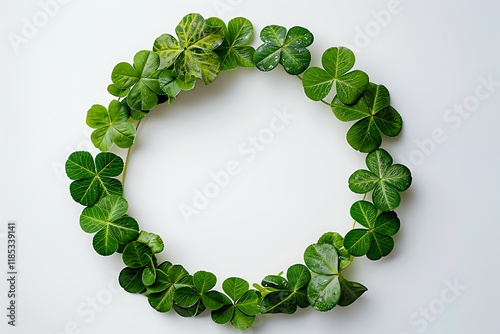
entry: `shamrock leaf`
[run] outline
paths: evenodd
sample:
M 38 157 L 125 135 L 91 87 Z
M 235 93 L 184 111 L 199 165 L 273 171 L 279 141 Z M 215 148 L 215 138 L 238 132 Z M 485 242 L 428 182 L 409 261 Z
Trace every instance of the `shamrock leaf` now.
M 337 305 L 339 301 L 341 293 L 341 289 L 339 281 L 339 260 L 336 248 L 331 244 L 327 243 L 310 245 L 306 250 L 304 254 L 304 260 L 308 268 L 315 274 L 310 281 L 307 288 L 307 296 L 310 303 L 313 308 L 319 311 L 328 311 Z
M 177 306 L 176 311 L 183 316 L 195 316 L 201 313 L 207 308 L 210 310 L 217 310 L 223 306 L 223 297 L 221 293 L 211 290 L 215 285 L 217 280 L 214 274 L 204 271 L 198 271 L 193 276 L 193 281 L 194 285 L 191 287 L 183 287 L 176 290 L 174 294 L 174 300 Z
M 215 51 L 219 57 L 221 62 L 221 71 L 234 69 L 238 66 L 247 67 L 254 67 L 255 65 L 253 61 L 255 50 L 253 47 L 247 45 L 251 40 L 253 36 L 253 25 L 247 18 L 239 17 L 230 20 L 227 27 L 221 19 L 213 17 L 206 20 L 207 24 L 214 26 L 219 26 L 223 28 L 224 34 L 224 39 L 222 43 Z
M 194 77 L 192 80 L 185 82 L 179 79 L 177 74 L 175 70 L 164 70 L 161 74 L 159 80 L 160 86 L 163 91 L 170 97 L 174 98 L 183 90 L 190 90 L 194 88 L 196 79 Z
M 115 177 L 121 174 L 124 166 L 123 161 L 120 157 L 112 153 L 106 152 L 99 153 L 94 160 L 91 154 L 85 151 L 78 151 L 71 154 L 65 164 L 65 169 L 68 177 L 75 182 L 70 183 L 70 194 L 75 201 L 86 206 L 92 206 L 101 198 L 111 195 L 117 195 L 121 196 L 123 193 L 123 188 L 120 181 L 110 177 Z
M 310 270 L 305 266 L 301 264 L 297 264 L 288 268 L 287 273 L 287 279 L 280 276 L 269 275 L 264 278 L 261 283 L 263 287 L 268 288 L 262 290 L 267 290 L 261 304 L 262 313 L 282 313 L 291 314 L 295 312 L 298 306 L 302 308 L 309 306 L 309 302 L 307 298 L 307 286 L 311 278 Z
M 303 79 L 303 86 L 306 94 L 311 100 L 318 101 L 324 99 L 331 91 L 334 82 L 336 82 L 336 89 L 339 100 L 346 104 L 354 104 L 367 87 L 369 81 L 367 73 L 357 70 L 347 73 L 353 66 L 355 61 L 355 57 L 352 51 L 344 47 L 333 47 L 328 49 L 323 53 L 322 60 L 322 64 L 324 69 L 316 67 L 309 68 L 304 72 Z
M 369 259 L 373 260 L 377 260 L 384 256 L 388 255 L 392 250 L 394 246 L 394 241 L 391 236 L 397 233 L 400 227 L 400 222 L 394 211 L 386 212 L 382 212 L 377 216 L 378 210 L 374 205 L 366 201 L 358 201 L 353 204 L 350 211 L 352 218 L 367 229 L 354 229 L 348 232 L 344 241 L 344 246 L 351 255 L 356 256 L 362 256 L 366 254 Z
M 107 88 L 108 92 L 112 95 L 119 98 L 122 98 L 127 96 L 130 90 L 129 88 L 123 89 L 118 88 L 115 84 L 110 84 Z
M 349 179 L 349 187 L 353 192 L 362 194 L 367 193 L 373 190 L 372 196 L 374 205 L 381 211 L 390 211 L 396 209 L 399 205 L 401 200 L 399 192 L 404 191 L 411 185 L 412 179 L 410 170 L 406 167 L 400 164 L 393 164 L 393 159 L 385 150 L 379 149 L 368 154 L 366 158 L 366 163 L 369 170 L 358 170 L 351 175 Z
M 111 78 L 115 86 L 119 89 L 127 89 L 133 86 L 126 100 L 131 109 L 146 111 L 150 110 L 156 106 L 158 102 L 157 94 L 161 96 L 165 94 L 159 86 L 159 77 L 162 71 L 159 69 L 160 63 L 159 55 L 151 51 L 144 50 L 138 52 L 134 57 L 134 62 L 133 66 L 128 63 L 124 62 L 117 64 L 113 69 Z
M 110 149 L 113 143 L 122 148 L 127 148 L 133 145 L 136 132 L 134 125 L 128 122 L 130 115 L 130 111 L 128 107 L 116 100 L 112 100 L 108 109 L 101 105 L 96 104 L 88 111 L 86 119 L 87 125 L 95 130 L 91 133 L 91 139 L 95 147 L 102 151 L 106 151 Z
M 173 65 L 180 81 L 186 84 L 191 82 L 197 78 L 202 79 L 207 84 L 215 79 L 220 69 L 220 61 L 218 56 L 213 50 L 223 43 L 223 28 L 211 26 L 207 25 L 203 17 L 199 14 L 189 14 L 184 17 L 176 28 L 177 40 L 172 36 L 168 34 L 164 34 L 157 38 L 154 43 L 153 50 L 160 56 L 162 64 L 162 68 L 168 68 Z
M 260 313 L 260 308 L 258 305 L 259 298 L 255 290 L 249 290 L 249 286 L 248 282 L 240 278 L 232 277 L 227 279 L 223 282 L 222 287 L 227 296 L 223 294 L 223 306 L 217 310 L 211 312 L 211 316 L 213 321 L 219 324 L 223 324 L 230 322 L 233 327 L 241 330 L 245 330 L 251 327 L 255 320 L 255 316 Z
M 172 309 L 174 302 L 174 293 L 176 289 L 184 287 L 193 287 L 193 279 L 181 265 L 171 265 L 168 261 L 158 268 L 156 270 L 156 279 L 155 283 L 146 287 L 149 293 L 148 300 L 151 306 L 159 312 L 167 312 Z
M 339 258 L 339 270 L 343 270 L 349 266 L 353 260 L 353 256 L 347 252 L 343 245 L 344 239 L 339 233 L 333 232 L 328 232 L 323 234 L 318 241 L 318 244 L 325 244 L 325 243 L 333 245 L 337 251 Z
M 377 149 L 381 144 L 382 140 L 380 132 L 391 137 L 397 136 L 400 132 L 402 127 L 402 119 L 398 112 L 390 106 L 390 99 L 388 90 L 385 86 L 369 83 L 366 89 L 356 103 L 352 105 L 344 104 L 339 97 L 339 92 L 332 102 L 331 107 L 333 112 L 338 119 L 345 122 L 359 120 L 350 129 L 347 134 L 347 142 L 355 149 L 367 153 Z
M 286 72 L 290 74 L 295 75 L 302 73 L 308 67 L 311 60 L 311 55 L 309 51 L 306 47 L 310 46 L 313 42 L 313 36 L 307 29 L 300 27 L 293 27 L 287 32 L 286 28 L 278 25 L 271 25 L 264 28 L 261 32 L 260 37 L 264 44 L 257 48 L 254 55 L 254 62 L 258 69 L 262 71 L 269 71 L 273 69 L 281 62 Z
M 132 293 L 139 293 L 143 291 L 146 287 L 142 280 L 143 272 L 143 268 L 132 268 L 126 267 L 120 272 L 119 277 L 119 283 L 122 288 L 126 291 Z
M 98 254 L 106 256 L 112 254 L 118 250 L 119 243 L 124 244 L 129 242 L 137 238 L 139 228 L 137 222 L 131 217 L 125 215 L 128 209 L 128 203 L 123 197 L 115 195 L 110 195 L 103 198 L 93 206 L 84 209 L 80 217 L 80 225 L 83 230 L 88 233 L 96 233 L 93 239 L 93 244 L 94 248 Z

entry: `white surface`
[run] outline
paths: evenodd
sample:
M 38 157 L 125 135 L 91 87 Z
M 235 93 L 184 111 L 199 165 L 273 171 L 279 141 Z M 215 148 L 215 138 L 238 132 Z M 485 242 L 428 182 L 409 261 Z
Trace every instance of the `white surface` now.
M 311 330 L 374 334 L 433 333 L 495 333 L 500 324 L 498 316 L 499 277 L 496 240 L 500 230 L 495 208 L 497 204 L 498 131 L 500 95 L 499 84 L 466 118 L 446 110 L 471 101 L 483 77 L 500 82 L 500 4 L 495 1 L 402 1 L 383 27 L 373 13 L 391 9 L 390 1 L 300 1 L 224 0 L 168 2 L 151 0 L 145 1 L 68 1 L 16 52 L 7 38 L 9 33 L 21 34 L 22 25 L 43 11 L 37 1 L 2 1 L 2 99 L 0 233 L 4 233 L 8 219 L 18 221 L 19 272 L 17 328 L 8 327 L 2 310 L 1 333 L 132 333 L 144 330 L 185 333 L 234 333 L 230 326 L 218 326 L 210 320 L 208 312 L 195 319 L 183 319 L 172 312 L 163 316 L 149 307 L 146 298 L 115 289 L 117 274 L 122 266 L 120 257 L 101 258 L 92 251 L 91 237 L 79 229 L 78 220 L 82 207 L 71 200 L 68 190 L 69 183 L 61 168 L 71 151 L 90 148 L 89 129 L 85 124 L 86 111 L 95 103 L 107 105 L 112 98 L 106 91 L 114 64 L 131 61 L 137 50 L 150 49 L 155 38 L 165 32 L 171 33 L 184 14 L 194 12 L 227 20 L 240 15 L 252 20 L 257 35 L 266 24 L 308 27 L 316 37 L 311 49 L 314 65 L 319 64 L 322 52 L 330 46 L 351 45 L 358 59 L 355 67 L 366 71 L 373 82 L 385 84 L 391 92 L 392 104 L 403 116 L 405 125 L 399 140 L 385 140 L 383 145 L 397 161 L 410 165 L 415 180 L 397 212 L 403 222 L 392 254 L 379 262 L 357 259 L 346 275 L 370 288 L 353 306 L 324 313 L 301 309 L 294 316 L 274 315 L 260 317 L 249 333 L 296 333 Z M 130 203 L 130 212 L 144 229 L 160 233 L 168 246 L 160 258 L 183 264 L 190 272 L 203 269 L 215 272 L 220 281 L 230 276 L 241 276 L 253 283 L 302 261 L 302 251 L 325 231 L 345 232 L 350 228 L 349 206 L 358 199 L 346 186 L 350 173 L 364 166 L 364 156 L 350 149 L 344 138 L 350 125 L 337 121 L 327 106 L 306 100 L 299 81 L 285 74 L 281 67 L 270 73 L 242 69 L 222 75 L 208 87 L 199 82 L 194 92 L 182 94 L 175 104 L 159 107 L 141 125 L 129 168 L 125 194 Z M 194 192 L 210 181 L 209 173 L 222 170 L 230 160 L 240 161 L 241 171 L 209 206 L 186 224 L 178 207 L 193 200 Z M 249 163 L 237 147 L 269 125 L 276 109 L 296 117 Z M 418 143 L 428 142 L 436 130 L 443 140 L 422 150 Z M 3 278 L 0 285 L 0 305 L 5 309 L 7 285 Z M 447 286 L 454 281 L 465 288 L 454 294 Z M 1 240 L 2 269 L 5 265 L 5 239 Z M 372 34 L 363 40 L 359 31 Z M 256 35 L 252 45 L 261 45 Z

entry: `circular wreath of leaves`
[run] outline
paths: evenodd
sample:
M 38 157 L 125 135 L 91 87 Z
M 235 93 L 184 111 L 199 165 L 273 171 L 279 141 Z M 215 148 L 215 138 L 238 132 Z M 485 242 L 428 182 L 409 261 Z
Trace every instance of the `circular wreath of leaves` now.
M 322 54 L 322 67 L 309 67 L 311 55 L 308 49 L 314 39 L 310 31 L 302 27 L 267 26 L 259 33 L 263 44 L 256 49 L 249 45 L 253 35 L 253 27 L 250 21 L 241 17 L 230 20 L 227 25 L 219 18 L 204 19 L 200 14 L 189 14 L 184 17 L 175 29 L 176 37 L 165 33 L 155 40 L 152 51 L 138 51 L 131 64 L 123 62 L 114 67 L 108 92 L 116 97 L 108 106 L 94 105 L 88 110 L 86 122 L 94 130 L 90 139 L 101 152 L 94 158 L 89 152 L 78 151 L 71 154 L 66 163 L 66 174 L 71 179 L 70 192 L 73 199 L 86 207 L 80 217 L 80 226 L 86 233 L 94 233 L 93 246 L 97 253 L 104 256 L 121 253 L 125 267 L 119 275 L 119 283 L 127 292 L 145 295 L 151 306 L 160 313 L 173 310 L 183 317 L 195 317 L 208 309 L 214 322 L 221 324 L 229 323 L 240 331 L 250 328 L 259 313 L 294 313 L 296 309 L 310 306 L 319 311 L 329 311 L 337 305 L 348 307 L 368 289 L 362 284 L 344 279 L 343 272 L 355 258 L 366 255 L 370 260 L 377 260 L 389 254 L 395 245 L 392 237 L 400 229 L 400 222 L 394 210 L 400 205 L 400 193 L 409 188 L 412 180 L 409 168 L 393 162 L 392 157 L 381 148 L 382 134 L 392 137 L 401 133 L 402 117 L 390 104 L 389 92 L 385 86 L 369 82 L 368 75 L 360 70 L 352 70 L 355 62 L 354 53 L 345 47 L 331 47 Z M 191 276 L 183 266 L 166 261 L 159 264 L 157 256 L 165 247 L 159 235 L 141 230 L 136 220 L 127 215 L 128 204 L 123 195 L 123 185 L 129 153 L 125 162 L 118 156 L 107 151 L 114 145 L 131 150 L 140 121 L 159 103 L 172 103 L 180 92 L 193 89 L 198 78 L 208 85 L 220 72 L 240 67 L 256 67 L 262 71 L 270 71 L 279 65 L 288 73 L 301 79 L 306 96 L 315 101 L 321 101 L 330 107 L 337 118 L 343 122 L 357 121 L 347 132 L 346 140 L 354 149 L 366 154 L 366 169 L 355 170 L 347 183 L 354 193 L 364 194 L 363 199 L 354 203 L 349 211 L 355 223 L 344 238 L 339 233 L 327 232 L 304 251 L 304 264 L 296 264 L 277 275 L 268 275 L 251 289 L 249 283 L 242 278 L 230 277 L 222 282 L 222 292 L 214 290 L 217 280 L 213 273 L 198 270 Z M 331 103 L 324 100 L 332 90 L 335 83 L 336 94 Z M 371 193 L 372 203 L 366 200 L 367 193 Z M 122 182 L 116 179 L 122 173 Z

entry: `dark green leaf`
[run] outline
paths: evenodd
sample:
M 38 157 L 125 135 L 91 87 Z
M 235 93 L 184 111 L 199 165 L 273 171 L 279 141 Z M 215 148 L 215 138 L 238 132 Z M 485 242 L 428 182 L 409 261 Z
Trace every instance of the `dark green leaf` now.
M 264 44 L 259 47 L 255 52 L 253 60 L 258 69 L 262 71 L 269 71 L 273 69 L 281 62 L 286 72 L 290 74 L 295 75 L 302 73 L 309 65 L 311 58 L 310 52 L 306 48 L 311 45 L 313 41 L 313 35 L 307 29 L 300 27 L 292 27 L 287 33 L 286 28 L 276 25 L 271 25 L 264 28 L 261 32 L 260 37 Z
M 180 316 L 185 317 L 194 317 L 202 313 L 206 308 L 201 301 L 200 299 L 198 302 L 190 307 L 186 308 L 184 308 L 178 305 L 174 304 L 174 309 Z
M 366 254 L 369 250 L 373 239 L 372 233 L 364 229 L 353 229 L 347 233 L 344 240 L 344 244 L 345 248 L 351 255 L 356 256 L 362 256 Z
M 241 330 L 246 330 L 250 328 L 253 324 L 255 320 L 256 316 L 250 316 L 244 313 L 237 308 L 234 309 L 234 314 L 231 320 L 231 325 L 235 328 Z
M 125 248 L 123 254 L 123 260 L 126 265 L 131 268 L 137 268 L 145 266 L 148 264 L 153 255 L 150 247 L 143 243 L 137 241 L 133 241 L 128 244 Z
M 220 292 L 214 291 L 207 291 L 209 292 L 203 294 L 202 297 L 202 301 L 206 308 L 213 311 L 216 310 L 220 309 L 223 305 L 223 296 Z
M 349 281 L 340 276 L 339 280 L 341 288 L 341 294 L 338 305 L 341 306 L 347 306 L 351 304 L 359 298 L 367 289 L 366 287 L 359 283 Z
M 190 307 L 194 305 L 200 300 L 201 296 L 200 292 L 199 292 L 192 288 L 188 287 L 182 287 L 178 289 L 176 289 L 174 295 L 174 299 L 175 303 L 184 308 Z
M 260 313 L 260 308 L 258 305 L 258 296 L 255 290 L 248 290 L 237 302 L 235 305 L 239 310 L 247 315 L 256 315 Z
M 120 272 L 119 279 L 119 284 L 123 287 L 125 291 L 132 293 L 139 293 L 145 289 L 145 286 L 142 281 L 142 274 L 143 268 L 130 268 L 126 267 Z
M 205 293 L 212 289 L 215 285 L 217 281 L 216 276 L 212 273 L 204 271 L 197 271 L 193 276 L 194 285 L 195 285 L 199 292 L 204 293 Z
M 216 311 L 212 311 L 211 316 L 213 321 L 218 324 L 225 324 L 229 322 L 233 318 L 235 307 L 231 301 L 228 297 L 222 294 L 221 295 L 223 298 L 223 306 L 217 310 Z

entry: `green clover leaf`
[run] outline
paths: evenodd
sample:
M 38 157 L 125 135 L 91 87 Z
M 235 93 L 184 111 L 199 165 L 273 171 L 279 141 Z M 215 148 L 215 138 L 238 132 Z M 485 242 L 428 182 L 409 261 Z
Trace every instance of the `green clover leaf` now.
M 404 191 L 410 187 L 412 180 L 410 169 L 400 164 L 393 164 L 393 159 L 385 150 L 379 149 L 368 154 L 366 158 L 366 164 L 369 170 L 358 170 L 351 175 L 349 179 L 349 187 L 353 192 L 363 194 L 367 193 L 373 190 L 372 196 L 374 205 L 381 211 L 390 211 L 396 209 L 399 205 L 401 200 L 399 192 Z
M 134 57 L 134 62 L 133 66 L 128 63 L 124 62 L 117 64 L 113 69 L 111 77 L 112 81 L 117 88 L 123 90 L 132 87 L 126 99 L 127 103 L 132 109 L 146 111 L 150 110 L 156 106 L 158 102 L 158 95 L 163 95 L 165 94 L 160 87 L 159 82 L 159 77 L 162 71 L 159 67 L 160 65 L 160 60 L 158 55 L 151 51 L 144 50 L 138 52 Z
M 325 243 L 333 245 L 337 251 L 339 259 L 339 270 L 341 271 L 346 268 L 351 264 L 353 260 L 353 256 L 347 252 L 343 245 L 344 239 L 339 233 L 333 232 L 328 232 L 323 234 L 318 241 L 318 244 L 323 244 Z
M 164 244 L 160 236 L 156 234 L 147 232 L 145 231 L 141 231 L 137 240 L 138 241 L 143 243 L 147 245 L 151 248 L 153 254 L 156 254 L 162 252 L 164 248 Z
M 349 144 L 355 149 L 365 153 L 370 152 L 378 148 L 381 144 L 382 140 L 380 132 L 391 137 L 397 136 L 400 132 L 402 127 L 402 119 L 400 115 L 394 108 L 390 106 L 390 97 L 386 86 L 369 83 L 368 86 L 356 103 L 352 105 L 344 104 L 339 98 L 338 93 L 332 101 L 331 108 L 336 117 L 340 120 L 345 122 L 359 120 L 349 130 L 346 137 Z
M 146 287 L 149 293 L 148 300 L 151 306 L 159 312 L 167 312 L 171 310 L 174 304 L 174 294 L 176 289 L 184 287 L 193 287 L 193 279 L 181 265 L 172 265 L 167 261 L 156 269 L 156 280 L 154 284 Z
M 110 195 L 101 199 L 93 206 L 85 208 L 80 217 L 80 225 L 83 230 L 88 233 L 96 233 L 93 239 L 93 244 L 94 248 L 98 254 L 106 256 L 114 253 L 118 250 L 119 244 L 125 244 L 137 238 L 139 229 L 137 222 L 131 217 L 125 215 L 128 209 L 128 203 L 123 197 L 115 195 Z
M 223 28 L 224 34 L 224 39 L 222 43 L 215 51 L 219 57 L 221 62 L 221 71 L 230 70 L 234 69 L 238 66 L 247 67 L 254 67 L 255 65 L 253 61 L 255 50 L 253 47 L 246 45 L 251 41 L 254 32 L 252 23 L 247 19 L 240 16 L 229 21 L 227 27 L 221 19 L 213 17 L 206 20 L 207 24 L 211 26 L 219 26 Z
M 358 201 L 353 204 L 350 211 L 352 218 L 367 229 L 354 229 L 348 232 L 344 241 L 344 246 L 351 255 L 356 256 L 362 256 L 366 254 L 369 259 L 373 260 L 377 260 L 389 254 L 394 247 L 394 241 L 391 237 L 397 233 L 400 227 L 400 222 L 394 211 L 386 212 L 382 212 L 377 216 L 378 210 L 372 203 L 365 201 Z
M 196 316 L 203 312 L 207 308 L 212 311 L 217 310 L 223 306 L 223 295 L 217 291 L 211 290 L 215 285 L 217 280 L 215 275 L 209 272 L 203 271 L 198 271 L 193 276 L 193 282 L 195 284 L 191 287 L 182 287 L 176 290 L 174 294 L 175 308 L 176 312 L 185 317 L 189 316 L 190 317 Z
M 108 109 L 101 105 L 93 105 L 91 109 L 88 110 L 86 120 L 87 125 L 95 130 L 91 133 L 91 139 L 95 147 L 102 151 L 108 151 L 114 143 L 121 148 L 127 148 L 132 146 L 136 134 L 136 130 L 133 124 L 128 121 L 130 117 L 130 110 L 127 105 L 123 104 L 116 100 L 112 100 Z
M 130 89 L 129 88 L 123 89 L 118 88 L 115 84 L 110 84 L 107 88 L 108 92 L 112 95 L 119 98 L 123 98 L 127 96 L 130 91 Z
M 225 280 L 222 285 L 222 289 L 227 295 L 223 295 L 223 305 L 218 310 L 212 311 L 211 316 L 213 321 L 219 324 L 223 324 L 230 322 L 233 327 L 241 330 L 245 330 L 251 327 L 255 320 L 256 315 L 260 313 L 260 308 L 258 304 L 259 298 L 256 290 L 249 290 L 249 286 L 248 282 L 240 278 L 232 277 Z
M 302 27 L 293 27 L 287 32 L 286 28 L 278 25 L 271 25 L 264 28 L 261 32 L 260 37 L 264 44 L 257 48 L 254 55 L 254 63 L 259 70 L 267 72 L 273 70 L 280 62 L 288 74 L 296 75 L 301 73 L 309 66 L 311 59 L 311 55 L 307 47 L 311 45 L 314 39 L 312 33 L 308 30 Z
M 104 152 L 100 153 L 96 156 L 95 161 L 90 153 L 85 151 L 78 151 L 72 153 L 66 162 L 65 167 L 66 173 L 69 178 L 74 181 L 70 184 L 70 194 L 75 201 L 86 206 L 92 206 L 100 199 L 106 196 L 113 195 L 121 196 L 123 193 L 123 187 L 119 180 L 112 178 L 121 174 L 124 166 L 123 160 L 118 156 L 109 152 Z
M 280 276 L 273 275 L 269 275 L 264 278 L 261 283 L 264 288 L 254 284 L 260 291 L 263 297 L 261 304 L 262 313 L 282 313 L 291 314 L 295 312 L 298 306 L 302 308 L 309 306 L 309 302 L 307 298 L 307 286 L 311 278 L 311 274 L 308 268 L 301 264 L 297 264 L 288 268 L 286 275 L 287 279 Z
M 224 36 L 222 27 L 216 27 L 208 25 L 200 14 L 193 13 L 185 16 L 176 28 L 177 40 L 172 36 L 168 34 L 164 34 L 157 38 L 154 43 L 153 50 L 161 57 L 161 68 L 169 68 L 172 64 L 178 76 L 178 80 L 186 85 L 192 82 L 197 78 L 201 79 L 207 84 L 213 81 L 219 72 L 220 68 L 220 59 L 213 50 L 222 44 Z
M 336 81 L 336 90 L 338 99 L 346 104 L 351 104 L 355 103 L 368 86 L 369 80 L 368 75 L 361 71 L 357 70 L 347 73 L 353 66 L 355 62 L 355 57 L 352 51 L 344 47 L 333 47 L 326 50 L 322 56 L 322 64 L 324 69 L 316 67 L 309 68 L 304 72 L 303 79 L 303 85 L 305 93 L 311 100 L 318 101 L 324 99 L 330 92 L 333 86 Z
M 331 244 L 327 243 L 310 245 L 305 251 L 304 256 L 304 260 L 308 268 L 315 274 L 310 281 L 307 288 L 307 295 L 309 302 L 313 308 L 319 311 L 327 311 L 332 309 L 338 304 L 341 294 L 341 287 L 339 281 L 339 260 L 336 248 Z

